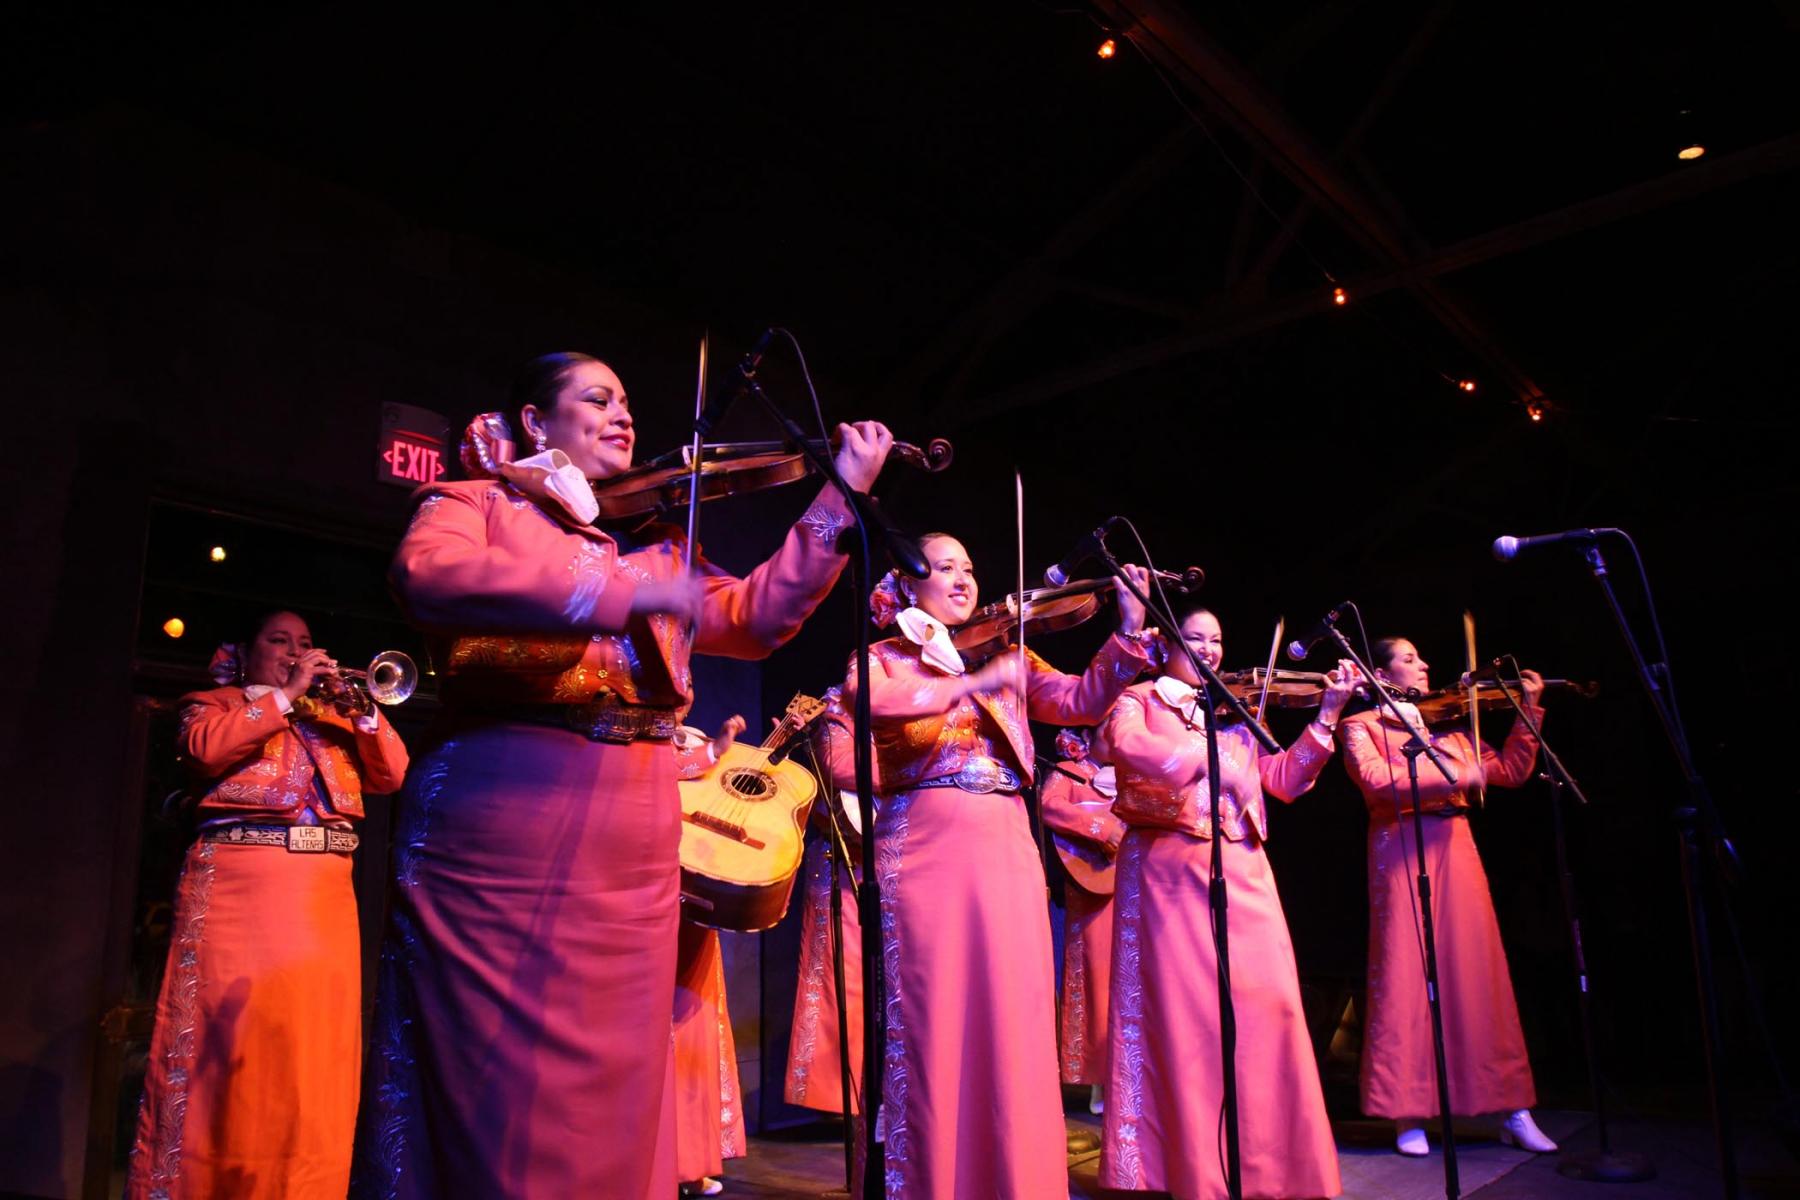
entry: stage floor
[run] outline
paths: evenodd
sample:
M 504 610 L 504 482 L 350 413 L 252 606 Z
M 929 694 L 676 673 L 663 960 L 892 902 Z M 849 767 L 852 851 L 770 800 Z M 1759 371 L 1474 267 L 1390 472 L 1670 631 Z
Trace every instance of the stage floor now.
M 1704 1121 L 1656 1120 L 1614 1120 L 1610 1136 L 1613 1150 L 1648 1154 L 1658 1177 L 1635 1185 L 1600 1185 L 1565 1178 L 1556 1171 L 1559 1155 L 1535 1156 L 1503 1145 L 1477 1125 L 1459 1129 L 1458 1156 L 1462 1195 L 1480 1200 L 1668 1200 L 1720 1195 L 1710 1128 Z M 842 1146 L 824 1126 L 793 1134 L 750 1139 L 750 1156 L 727 1163 L 724 1196 L 777 1198 L 843 1195 Z M 1393 1152 L 1389 1126 L 1380 1122 L 1346 1122 L 1336 1125 L 1345 1200 L 1435 1200 L 1445 1195 L 1442 1159 L 1435 1138 L 1430 1158 L 1405 1160 Z M 1800 1197 L 1800 1169 L 1771 1136 L 1755 1128 L 1739 1138 L 1740 1168 L 1746 1200 L 1774 1200 Z M 1591 1114 L 1541 1110 L 1536 1114 L 1541 1127 L 1567 1151 L 1593 1149 L 1597 1141 Z M 1070 1195 L 1075 1200 L 1146 1195 L 1111 1192 L 1097 1186 L 1098 1154 L 1077 1160 L 1072 1167 Z M 1097 1126 L 1098 1118 L 1070 1114 L 1070 1123 Z

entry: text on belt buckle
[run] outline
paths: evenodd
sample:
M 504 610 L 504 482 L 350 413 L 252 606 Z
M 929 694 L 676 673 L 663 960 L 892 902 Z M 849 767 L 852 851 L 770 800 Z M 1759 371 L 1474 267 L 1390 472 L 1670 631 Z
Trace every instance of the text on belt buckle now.
M 286 850 L 291 853 L 326 853 L 328 849 L 328 830 L 323 826 L 292 825 L 287 828 L 286 841 Z
M 1004 783 L 1000 765 L 995 759 L 984 756 L 970 759 L 957 773 L 956 778 L 958 788 L 972 793 L 985 794 L 996 790 Z

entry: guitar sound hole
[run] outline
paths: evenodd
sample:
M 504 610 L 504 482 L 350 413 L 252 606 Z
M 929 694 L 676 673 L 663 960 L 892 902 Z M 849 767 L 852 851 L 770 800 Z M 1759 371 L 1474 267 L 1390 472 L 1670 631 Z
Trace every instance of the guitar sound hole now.
M 725 781 L 728 788 L 740 798 L 748 800 L 762 800 L 773 794 L 775 790 L 771 780 L 760 772 L 748 771 L 740 771 L 732 774 Z

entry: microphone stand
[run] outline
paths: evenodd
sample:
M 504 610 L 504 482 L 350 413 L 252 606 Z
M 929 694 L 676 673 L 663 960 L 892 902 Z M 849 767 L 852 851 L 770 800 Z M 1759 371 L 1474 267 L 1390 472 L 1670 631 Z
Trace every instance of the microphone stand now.
M 1420 807 L 1418 757 L 1424 754 L 1449 784 L 1457 784 L 1456 773 L 1413 723 L 1405 719 L 1392 696 L 1375 681 L 1375 675 L 1334 622 L 1327 622 L 1327 630 L 1341 651 L 1365 675 L 1379 707 L 1386 706 L 1411 736 L 1401 750 L 1407 758 L 1417 876 L 1416 885 L 1425 951 L 1425 972 L 1432 1033 L 1436 1089 L 1440 1114 L 1445 1177 L 1445 1194 L 1449 1200 L 1459 1200 L 1460 1183 L 1450 1095 L 1445 1034 L 1443 1028 L 1439 973 L 1429 877 L 1424 850 L 1423 819 Z
M 820 782 L 828 824 L 830 875 L 829 921 L 834 993 L 837 1012 L 843 1145 L 846 1176 L 844 1194 L 848 1196 L 854 1186 L 855 1139 L 852 1068 L 847 1007 L 846 954 L 843 923 L 842 872 L 849 872 L 853 883 L 855 877 L 850 866 L 852 861 L 839 809 L 840 797 L 814 747 L 808 742 L 808 753 L 812 760 L 815 778 Z
M 885 993 L 881 938 L 868 936 L 866 931 L 881 929 L 879 885 L 876 868 L 876 842 L 870 702 L 870 622 L 860 609 L 857 614 L 856 694 L 853 712 L 855 778 L 863 828 L 862 851 L 863 878 L 858 888 L 858 909 L 861 922 L 864 977 L 864 1112 L 867 1132 L 863 1195 L 870 1200 L 885 1198 L 885 1171 L 876 1134 L 881 1099 L 885 1034 Z M 880 534 L 886 552 L 902 570 L 922 579 L 929 573 L 918 543 L 901 533 L 867 494 L 849 488 L 823 445 L 813 445 L 797 424 L 776 406 L 753 377 L 746 377 L 743 387 L 767 409 L 792 447 L 838 489 L 852 511 L 857 534 L 853 540 L 841 533 L 838 547 L 849 556 L 854 594 L 866 598 L 874 583 L 872 528 Z M 859 552 L 845 550 L 846 541 Z
M 1237 1032 L 1231 988 L 1227 892 L 1223 864 L 1223 835 L 1220 825 L 1220 758 L 1217 739 L 1216 699 L 1222 698 L 1264 749 L 1277 754 L 1282 748 L 1259 722 L 1253 721 L 1241 701 L 1225 687 L 1216 672 L 1195 654 L 1179 634 L 1179 626 L 1172 613 L 1141 591 L 1124 572 L 1122 566 L 1102 543 L 1095 555 L 1121 585 L 1135 597 L 1164 629 L 1171 630 L 1170 644 L 1179 647 L 1201 682 L 1199 706 L 1202 710 L 1207 743 L 1208 783 L 1211 828 L 1209 902 L 1216 952 L 1222 1082 L 1223 1119 L 1226 1145 L 1226 1183 L 1229 1200 L 1241 1200 L 1243 1194 L 1235 1055 Z
M 1739 1197 L 1740 1186 L 1729 1114 L 1719 1068 L 1721 1034 L 1717 986 L 1704 892 L 1706 859 L 1732 851 L 1704 779 L 1697 770 L 1672 694 L 1667 690 L 1668 662 L 1649 663 L 1614 592 L 1598 542 L 1587 544 L 1583 554 L 1593 578 L 1599 585 L 1650 702 L 1677 761 L 1687 789 L 1688 803 L 1673 813 L 1680 841 L 1680 856 L 1698 988 L 1704 1056 L 1723 1195 L 1729 1200 Z M 1743 975 L 1753 1002 L 1755 993 L 1746 967 Z
M 1562 802 L 1564 788 L 1581 807 L 1590 803 L 1570 771 L 1542 735 L 1541 729 L 1504 679 L 1494 679 L 1521 722 L 1542 748 L 1546 769 L 1542 777 L 1550 784 L 1553 840 L 1562 901 L 1569 926 L 1578 993 L 1578 1009 L 1585 1061 L 1598 1130 L 1599 1151 L 1565 1153 L 1558 1165 L 1559 1173 L 1569 1178 L 1603 1182 L 1637 1182 L 1655 1178 L 1656 1172 L 1647 1155 L 1631 1152 L 1614 1153 L 1610 1147 L 1603 1088 L 1595 1045 L 1590 985 L 1573 875 L 1569 865 Z

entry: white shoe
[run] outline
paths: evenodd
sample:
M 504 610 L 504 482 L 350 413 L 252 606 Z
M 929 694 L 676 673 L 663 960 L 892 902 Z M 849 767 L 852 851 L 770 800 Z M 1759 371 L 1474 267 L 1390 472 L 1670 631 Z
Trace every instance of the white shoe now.
M 1529 1109 L 1521 1109 L 1514 1112 L 1504 1120 L 1500 1132 L 1501 1142 L 1535 1153 L 1554 1153 L 1559 1147 L 1537 1127 Z
M 1102 1086 L 1094 1083 L 1091 1087 L 1089 1110 L 1091 1114 L 1099 1115 L 1104 1113 L 1104 1094 Z
M 1410 1157 L 1426 1157 L 1429 1153 L 1429 1143 L 1424 1129 L 1419 1126 L 1401 1126 L 1397 1122 L 1396 1150 L 1400 1155 Z
M 680 1183 L 679 1192 L 681 1196 L 714 1196 L 723 1193 L 723 1183 L 718 1179 L 710 1177 L 704 1177 L 697 1181 Z

